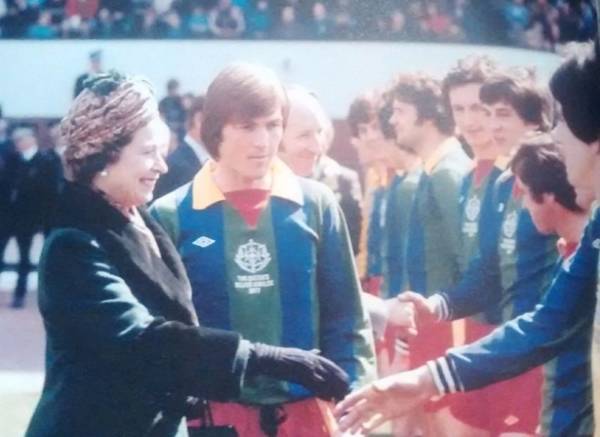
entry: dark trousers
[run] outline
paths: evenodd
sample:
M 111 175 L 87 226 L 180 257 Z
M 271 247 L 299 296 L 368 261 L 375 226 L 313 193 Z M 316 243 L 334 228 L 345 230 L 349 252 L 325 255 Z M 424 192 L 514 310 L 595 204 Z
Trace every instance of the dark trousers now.
M 31 230 L 20 230 L 14 233 L 16 239 L 19 252 L 19 259 L 17 267 L 18 278 L 14 293 L 14 300 L 23 300 L 27 290 L 27 284 L 28 276 L 31 270 L 32 266 L 30 259 L 30 252 L 34 236 L 36 232 Z M 5 265 L 3 259 L 6 246 L 12 235 L 4 231 L 0 236 L 0 272 L 4 271 Z
M 32 268 L 32 265 L 30 259 L 30 252 L 34 236 L 36 232 L 33 231 L 16 232 L 16 238 L 19 251 L 18 278 L 14 296 L 15 300 L 24 298 L 27 290 L 27 284 L 28 276 Z

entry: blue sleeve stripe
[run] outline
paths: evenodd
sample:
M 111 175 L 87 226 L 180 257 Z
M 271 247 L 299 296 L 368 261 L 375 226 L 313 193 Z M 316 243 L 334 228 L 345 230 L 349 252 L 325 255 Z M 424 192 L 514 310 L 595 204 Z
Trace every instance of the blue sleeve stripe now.
M 444 387 L 441 380 L 442 376 L 438 370 L 436 363 L 436 361 L 428 361 L 426 364 L 429 370 L 434 382 L 435 387 L 436 386 L 439 395 L 443 395 L 446 394 Z
M 464 391 L 464 388 L 461 382 L 454 364 L 450 359 L 444 357 L 444 361 L 448 366 L 455 388 L 456 389 L 452 392 Z
M 442 357 L 433 361 L 429 361 L 427 365 L 433 377 L 434 383 L 441 394 L 446 394 L 455 393 L 460 391 L 464 391 L 464 389 L 458 378 L 456 371 L 451 361 L 446 357 Z

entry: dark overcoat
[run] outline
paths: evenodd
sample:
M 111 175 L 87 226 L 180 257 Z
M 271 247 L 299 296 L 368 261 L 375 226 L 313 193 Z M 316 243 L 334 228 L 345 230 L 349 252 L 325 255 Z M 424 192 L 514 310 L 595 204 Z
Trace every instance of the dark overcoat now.
M 142 210 L 142 217 L 156 239 L 162 257 L 156 255 L 144 234 L 98 194 L 86 188 L 68 182 L 61 196 L 55 226 L 45 244 L 39 267 L 40 288 L 39 303 L 47 336 L 46 373 L 44 388 L 26 435 L 32 437 L 96 436 L 100 437 L 183 436 L 187 433 L 181 425 L 188 395 L 220 400 L 232 399 L 239 394 L 243 368 L 239 364 L 239 335 L 232 333 L 200 328 L 190 300 L 190 286 L 182 264 L 168 237 L 156 222 Z

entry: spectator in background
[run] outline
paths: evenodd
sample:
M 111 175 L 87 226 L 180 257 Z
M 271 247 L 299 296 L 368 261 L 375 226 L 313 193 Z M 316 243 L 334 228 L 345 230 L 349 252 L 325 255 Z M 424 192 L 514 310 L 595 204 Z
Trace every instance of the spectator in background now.
M 44 10 L 40 12 L 37 22 L 29 27 L 27 31 L 27 37 L 34 39 L 49 39 L 56 38 L 58 34 L 56 27 L 52 23 L 52 16 L 51 12 L 47 10 Z
M 160 20 L 161 28 L 161 32 L 162 36 L 168 39 L 176 39 L 184 37 L 184 27 L 183 29 L 181 18 L 178 12 L 174 10 L 170 10 L 162 16 Z
M 51 145 L 51 150 L 56 154 L 59 159 L 61 159 L 67 146 L 66 142 L 64 138 L 60 132 L 60 121 L 57 121 L 49 123 L 48 128 Z
M 182 100 L 182 104 L 186 113 L 187 114 L 188 114 L 196 98 L 193 93 L 189 92 L 187 92 L 182 95 L 181 100 Z
M 200 5 L 194 5 L 188 18 L 186 25 L 188 34 L 192 37 L 197 38 L 206 38 L 210 36 L 209 19 L 209 15 L 204 7 Z
M 589 1 L 584 1 L 580 4 L 582 25 L 581 32 L 580 41 L 586 41 L 592 39 L 596 35 L 597 31 L 597 18 L 596 20 L 597 13 L 591 3 L 591 0 L 587 0 Z
M 525 3 L 525 0 L 510 0 L 505 3 L 503 11 L 509 28 L 509 37 L 512 43 L 518 46 L 525 44 L 525 38 L 524 34 L 530 23 L 530 12 Z
M 12 38 L 21 38 L 25 36 L 29 25 L 35 23 L 37 18 L 37 10 L 29 6 L 26 0 L 15 0 L 12 2 L 7 3 L 7 8 L 6 13 L 0 22 L 2 29 L 2 33 L 3 37 Z
M 20 308 L 24 306 L 27 287 L 27 281 L 31 268 L 29 255 L 34 235 L 39 232 L 47 229 L 46 220 L 55 202 L 61 175 L 57 173 L 57 165 L 55 157 L 44 151 L 39 150 L 37 139 L 32 129 L 28 128 L 17 128 L 13 134 L 13 141 L 15 146 L 16 154 L 12 154 L 8 164 L 8 174 L 10 190 L 9 204 L 11 217 L 9 227 L 13 230 L 19 250 L 18 277 L 12 304 L 12 308 Z M 2 253 L 5 247 L 0 247 Z
M 457 36 L 458 31 L 451 18 L 450 15 L 442 11 L 437 3 L 431 2 L 426 7 L 426 11 L 423 23 L 426 31 L 434 41 L 448 41 L 448 39 L 453 39 Z
M 209 27 L 212 34 L 219 38 L 236 38 L 241 36 L 245 30 L 245 19 L 242 11 L 239 7 L 232 4 L 231 0 L 219 0 L 217 6 L 209 13 Z
M 184 132 L 186 115 L 179 89 L 180 89 L 179 81 L 175 79 L 170 79 L 167 83 L 167 96 L 162 99 L 159 104 L 159 110 L 161 115 L 171 130 L 178 138 L 182 137 Z
M 144 10 L 142 16 L 140 26 L 140 36 L 143 38 L 154 38 L 158 37 L 157 20 L 157 15 L 153 8 L 149 8 Z
M 0 272 L 2 271 L 4 251 L 9 239 L 12 235 L 11 222 L 10 193 L 11 193 L 10 186 L 11 181 L 9 169 L 9 165 L 11 160 L 11 156 L 13 152 L 12 148 L 12 144 L 8 135 L 8 130 L 9 126 L 7 120 L 3 118 L 2 109 L 0 106 Z
M 90 33 L 90 28 L 89 23 L 85 21 L 78 15 L 74 15 L 69 17 L 68 17 L 62 22 L 61 29 L 62 37 L 68 39 L 79 39 L 88 37 Z
M 304 26 L 297 20 L 297 11 L 295 7 L 288 4 L 281 9 L 280 20 L 273 33 L 276 38 L 283 39 L 300 39 L 306 36 L 306 32 Z
M 401 9 L 394 9 L 390 15 L 389 24 L 389 32 L 388 30 L 389 39 L 394 40 L 407 40 L 406 22 L 406 18 Z
M 273 12 L 269 0 L 258 0 L 254 8 L 249 11 L 247 18 L 247 35 L 256 39 L 262 39 L 267 37 L 273 25 Z
M 200 96 L 193 99 L 192 103 L 187 115 L 187 131 L 183 140 L 178 146 L 167 158 L 167 164 L 168 168 L 167 172 L 160 177 L 156 185 L 154 192 L 154 198 L 158 198 L 170 192 L 191 181 L 195 175 L 210 158 L 209 154 L 202 143 L 201 136 L 201 131 L 204 103 L 204 97 Z
M 112 37 L 112 18 L 109 11 L 103 8 L 99 10 L 95 18 L 90 20 L 90 37 L 97 39 L 104 39 Z
M 557 42 L 591 39 L 596 33 L 596 19 L 592 0 L 423 0 L 419 1 L 397 0 L 380 0 L 375 8 L 372 2 L 353 0 L 315 0 L 309 1 L 289 0 L 112 0 L 0 0 L 0 36 L 4 38 L 41 37 L 55 37 L 50 31 L 38 29 L 48 21 L 45 16 L 37 26 L 38 12 L 50 11 L 53 25 L 62 30 L 60 38 L 178 38 L 182 37 L 201 38 L 212 36 L 218 38 L 235 38 L 239 37 L 293 39 L 313 38 L 324 39 L 398 40 L 405 39 L 431 41 L 464 40 L 471 43 L 515 45 L 551 51 Z M 27 30 L 35 26 L 31 36 Z
M 100 0 L 100 9 L 104 9 L 107 11 L 110 18 L 111 26 L 111 33 L 110 37 L 115 38 L 128 38 L 132 36 L 133 24 L 133 0 Z
M 542 43 L 542 47 L 535 47 L 538 48 L 550 50 L 554 48 L 559 36 L 558 19 L 558 12 L 556 8 L 546 0 L 536 0 L 531 7 L 532 12 L 531 19 L 531 24 L 536 30 L 536 31 L 541 33 Z
M 320 39 L 326 39 L 330 37 L 332 33 L 332 29 L 333 25 L 332 21 L 329 16 L 328 11 L 324 3 L 325 2 L 318 1 L 313 4 L 312 11 L 312 19 L 309 25 L 309 30 L 310 34 L 313 38 Z
M 346 39 L 350 38 L 354 35 L 356 28 L 356 19 L 351 10 L 349 0 L 336 0 L 333 9 L 333 19 L 336 37 L 340 39 Z
M 563 2 L 558 5 L 558 17 L 557 21 L 558 31 L 558 42 L 563 43 L 570 41 L 575 41 L 579 39 L 581 20 L 581 16 L 573 5 L 568 2 Z
M 89 68 L 87 72 L 82 74 L 77 77 L 75 84 L 73 98 L 77 97 L 82 90 L 84 86 L 84 82 L 92 75 L 100 73 L 103 71 L 102 64 L 102 50 L 95 50 L 89 53 Z
M 159 15 L 165 14 L 170 11 L 173 3 L 173 0 L 154 0 L 150 3 L 152 3 L 152 9 Z
M 95 17 L 98 10 L 99 0 L 66 0 L 65 11 L 66 16 L 70 17 L 76 15 L 80 16 L 84 20 L 89 20 Z
M 10 142 L 8 136 L 8 121 L 4 118 L 3 113 L 2 107 L 0 104 L 0 152 L 2 152 L 7 147 Z

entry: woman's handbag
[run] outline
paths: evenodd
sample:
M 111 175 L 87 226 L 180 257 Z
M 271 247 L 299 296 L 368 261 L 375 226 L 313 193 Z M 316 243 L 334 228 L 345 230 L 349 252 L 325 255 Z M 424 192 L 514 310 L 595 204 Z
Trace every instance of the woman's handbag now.
M 200 427 L 188 427 L 189 437 L 239 437 L 239 435 L 234 427 L 230 425 L 223 425 L 215 426 L 209 402 L 203 399 L 200 403 L 202 423 Z

